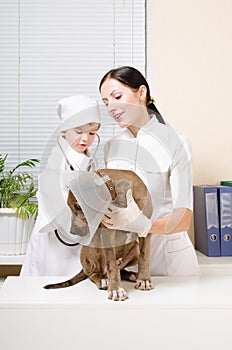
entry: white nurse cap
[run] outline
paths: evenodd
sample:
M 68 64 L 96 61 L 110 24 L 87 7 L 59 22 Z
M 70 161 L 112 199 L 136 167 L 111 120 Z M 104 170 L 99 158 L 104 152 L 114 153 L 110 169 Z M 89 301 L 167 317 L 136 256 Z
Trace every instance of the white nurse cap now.
M 95 99 L 85 95 L 74 95 L 69 97 L 61 99 L 58 103 L 57 111 L 58 115 L 62 121 L 61 127 L 61 131 L 63 131 L 77 127 L 83 125 L 90 123 L 100 123 L 100 111 L 98 103 Z

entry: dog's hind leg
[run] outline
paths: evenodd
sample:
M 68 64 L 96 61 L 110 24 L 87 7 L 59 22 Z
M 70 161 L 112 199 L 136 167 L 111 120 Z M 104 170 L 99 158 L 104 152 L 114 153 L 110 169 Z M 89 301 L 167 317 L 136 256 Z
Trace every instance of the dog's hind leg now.
M 137 280 L 137 273 L 136 273 L 132 271 L 125 270 L 121 270 L 120 272 L 121 276 L 121 279 L 124 280 L 132 282 L 136 282 Z
M 90 280 L 94 283 L 95 283 L 98 289 L 107 290 L 108 288 L 108 280 L 106 276 L 102 276 L 104 275 L 101 273 L 95 272 L 97 273 L 92 273 L 89 277 Z

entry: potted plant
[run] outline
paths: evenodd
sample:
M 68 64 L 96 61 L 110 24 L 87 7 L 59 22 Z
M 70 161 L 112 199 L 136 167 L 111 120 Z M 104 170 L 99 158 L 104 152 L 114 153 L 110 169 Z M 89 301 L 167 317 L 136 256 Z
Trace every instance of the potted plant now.
M 35 159 L 30 159 L 16 165 L 13 169 L 6 171 L 5 170 L 7 155 L 4 156 L 0 154 L 0 255 L 16 255 L 25 254 L 30 235 L 38 212 L 38 206 L 34 199 L 37 190 L 34 185 L 34 181 L 32 175 L 27 172 L 21 171 L 21 168 L 26 167 L 30 168 L 35 167 L 39 160 Z

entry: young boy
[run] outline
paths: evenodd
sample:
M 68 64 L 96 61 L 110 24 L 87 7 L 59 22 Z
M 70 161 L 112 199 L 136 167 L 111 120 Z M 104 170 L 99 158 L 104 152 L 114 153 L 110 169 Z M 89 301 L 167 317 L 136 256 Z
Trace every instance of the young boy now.
M 79 257 L 80 245 L 68 246 L 61 243 L 55 234 L 54 228 L 51 224 L 52 220 L 51 212 L 59 214 L 59 204 L 56 198 L 67 198 L 68 192 L 68 188 L 63 180 L 59 178 L 59 174 L 65 171 L 84 171 L 95 170 L 96 167 L 88 149 L 93 143 L 98 130 L 100 126 L 100 114 L 99 107 L 96 101 L 88 96 L 79 95 L 75 95 L 59 100 L 57 112 L 62 121 L 56 145 L 52 151 L 45 168 L 40 177 L 39 182 L 39 188 L 37 195 L 39 206 L 39 212 L 31 237 L 27 250 L 24 263 L 21 270 L 20 276 L 70 276 L 75 274 L 81 266 Z M 76 242 L 76 236 L 67 232 L 67 241 Z M 54 185 L 57 181 L 58 186 Z M 58 190 L 53 191 L 54 187 Z

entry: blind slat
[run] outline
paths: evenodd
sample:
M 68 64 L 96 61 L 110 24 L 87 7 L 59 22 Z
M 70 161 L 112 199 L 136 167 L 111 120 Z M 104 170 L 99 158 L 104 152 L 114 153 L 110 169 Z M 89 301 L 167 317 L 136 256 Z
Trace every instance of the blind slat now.
M 84 93 L 100 99 L 98 85 L 101 78 L 108 70 L 115 66 L 126 65 L 133 65 L 144 73 L 146 57 L 145 46 L 145 0 L 110 1 L 106 0 L 97 1 L 93 0 L 78 1 L 74 0 L 1 0 L 0 7 L 0 97 L 0 153 L 8 153 L 9 167 L 20 161 L 30 158 L 41 158 L 47 143 L 58 125 L 59 121 L 56 112 L 56 103 L 61 98 L 73 94 Z M 103 109 L 103 124 L 100 132 L 102 145 L 118 129 Z M 99 159 L 102 162 L 101 155 Z

